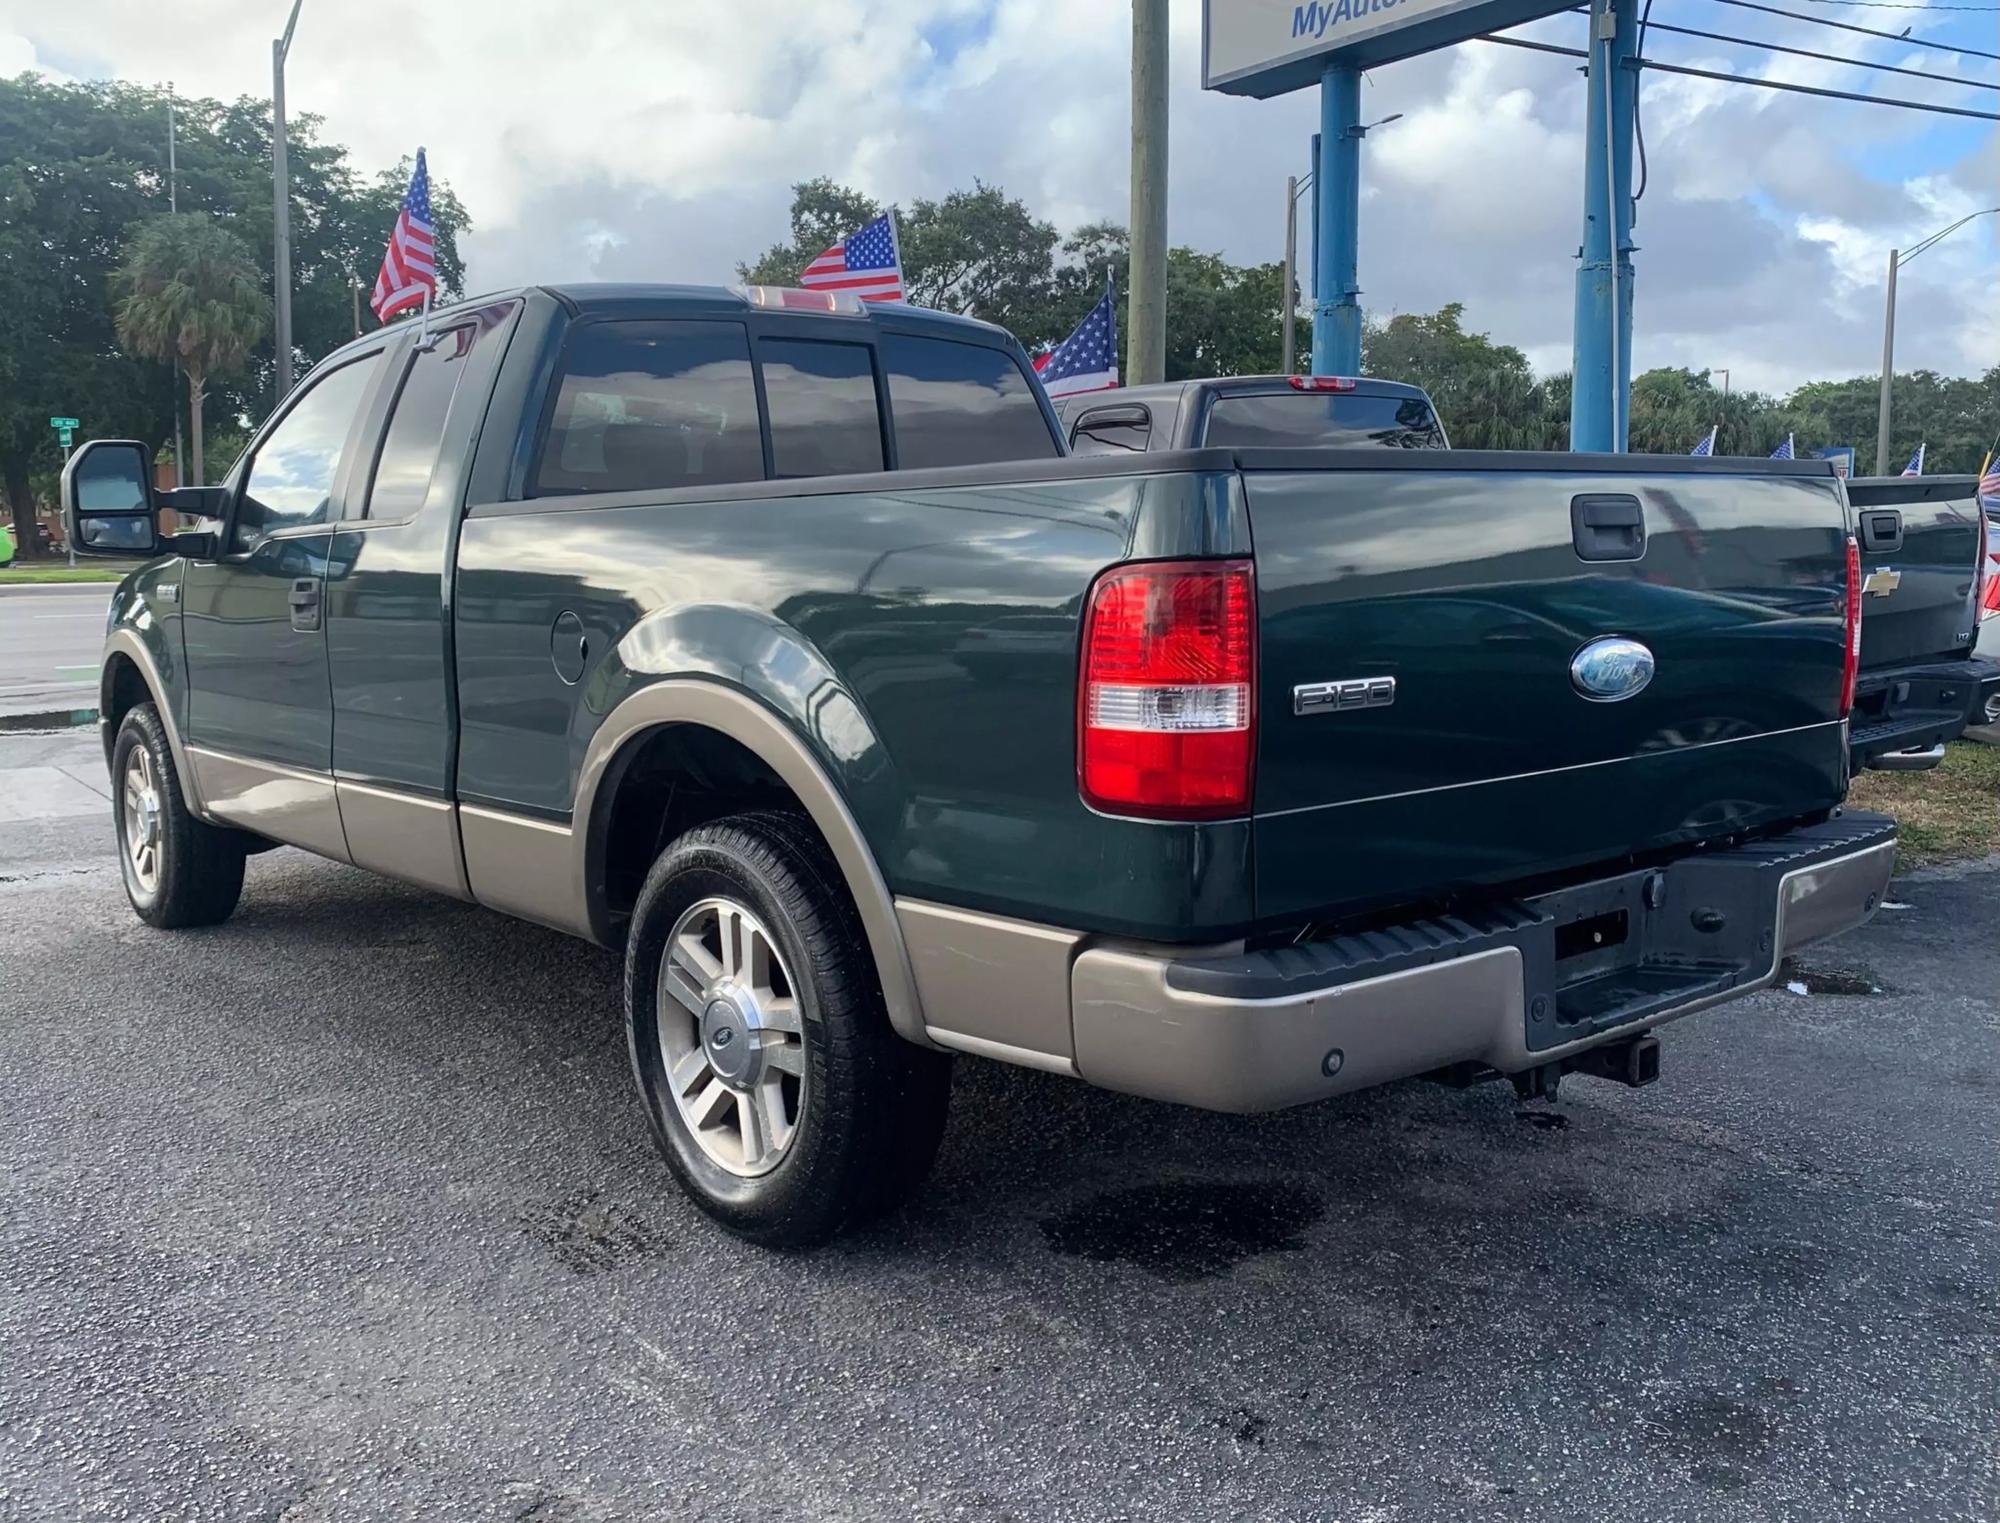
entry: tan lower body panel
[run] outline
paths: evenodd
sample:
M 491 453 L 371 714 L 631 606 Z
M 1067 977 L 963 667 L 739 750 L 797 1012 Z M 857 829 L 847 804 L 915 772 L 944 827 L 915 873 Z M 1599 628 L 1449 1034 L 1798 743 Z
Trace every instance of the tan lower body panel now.
M 335 785 L 347 845 L 354 865 L 463 899 L 471 899 L 460 848 L 457 812 L 451 802 L 337 777 Z
M 1076 932 L 909 899 L 898 899 L 895 906 L 916 983 L 927 1035 L 937 1044 L 1063 1072 L 1073 1072 L 1070 1021 L 1070 960 L 1082 936 Z
M 457 809 L 469 895 L 480 904 L 588 939 L 591 933 L 578 875 L 572 832 L 568 825 L 461 803 Z
M 195 773 L 206 817 L 343 862 L 351 861 L 342 823 L 334 781 L 330 776 L 192 746 L 186 748 Z

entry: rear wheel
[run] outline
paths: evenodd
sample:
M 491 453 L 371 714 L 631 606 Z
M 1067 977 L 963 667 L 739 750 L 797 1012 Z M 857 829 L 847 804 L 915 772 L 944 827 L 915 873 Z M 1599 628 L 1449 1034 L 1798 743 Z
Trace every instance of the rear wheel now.
M 2000 689 L 1986 697 L 1982 704 L 1982 724 L 1989 726 L 2000 725 Z
M 113 748 L 114 813 L 122 872 L 130 903 L 143 920 L 163 930 L 212 925 L 227 919 L 239 902 L 244 874 L 244 846 L 237 833 L 205 824 L 189 812 L 162 722 L 152 702 L 132 707 L 121 724 Z
M 949 1058 L 901 1040 L 891 1029 L 857 914 L 825 846 L 800 816 L 774 812 L 736 816 L 693 830 L 672 844 L 654 866 L 636 904 L 626 955 L 626 1007 L 633 1065 L 656 1142 L 681 1184 L 705 1211 L 737 1234 L 771 1247 L 804 1248 L 900 1202 L 922 1182 L 941 1138 L 949 1088 Z

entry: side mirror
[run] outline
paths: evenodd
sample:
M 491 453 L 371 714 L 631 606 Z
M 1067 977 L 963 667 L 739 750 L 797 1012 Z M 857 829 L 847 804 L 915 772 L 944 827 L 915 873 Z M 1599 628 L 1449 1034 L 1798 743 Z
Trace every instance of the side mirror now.
M 161 547 L 151 475 L 151 449 L 134 440 L 93 440 L 74 452 L 62 473 L 60 491 L 67 536 L 77 555 L 91 557 L 151 558 Z

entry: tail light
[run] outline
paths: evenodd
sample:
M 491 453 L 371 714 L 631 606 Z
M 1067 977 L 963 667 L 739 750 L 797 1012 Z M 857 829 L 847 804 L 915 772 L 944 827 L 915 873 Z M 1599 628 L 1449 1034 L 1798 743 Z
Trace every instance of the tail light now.
M 1859 667 L 1862 631 L 1863 582 L 1860 552 L 1857 540 L 1851 535 L 1847 542 L 1846 560 L 1847 580 L 1845 607 L 1845 656 L 1839 713 L 1843 719 L 1849 716 L 1854 704 Z
M 1110 813 L 1181 819 L 1213 818 L 1243 813 L 1249 807 L 1254 743 L 1255 596 L 1252 566 L 1247 560 L 1141 563 L 1113 568 L 1094 584 L 1088 602 L 1081 655 L 1078 761 L 1080 791 L 1088 804 Z
M 1304 391 L 1323 391 L 1350 392 L 1355 390 L 1358 383 L 1355 378 L 1335 376 L 1310 376 L 1292 375 L 1288 380 L 1293 389 Z

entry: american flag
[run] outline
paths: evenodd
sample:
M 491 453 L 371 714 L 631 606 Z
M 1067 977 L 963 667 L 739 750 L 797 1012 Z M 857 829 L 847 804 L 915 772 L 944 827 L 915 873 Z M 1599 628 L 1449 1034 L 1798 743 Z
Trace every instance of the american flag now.
M 1777 448 L 1773 450 L 1769 458 L 1781 460 L 1791 460 L 1795 458 L 1794 435 L 1789 433 L 1786 438 Z
M 1920 441 L 1919 445 L 1901 474 L 1905 477 L 1921 476 L 1923 473 L 1924 461 L 1927 444 Z
M 1977 491 L 1981 504 L 1990 511 L 2000 512 L 2000 466 L 1996 466 L 1995 455 L 1989 454 L 1979 476 Z
M 811 260 L 800 276 L 799 285 L 809 289 L 849 292 L 867 301 L 904 301 L 905 295 L 898 240 L 892 215 L 885 213 L 852 233 Z
M 387 246 L 369 304 L 383 322 L 397 313 L 436 297 L 435 246 L 425 152 L 418 148 L 414 173 Z
M 1713 456 L 1719 425 L 1715 425 L 1688 453 L 1693 456 Z
M 1115 291 L 1108 290 L 1069 337 L 1035 361 L 1035 367 L 1048 394 L 1053 398 L 1084 392 L 1114 388 L 1119 385 L 1116 351 Z

